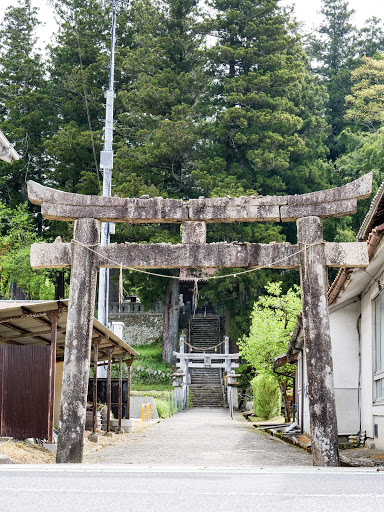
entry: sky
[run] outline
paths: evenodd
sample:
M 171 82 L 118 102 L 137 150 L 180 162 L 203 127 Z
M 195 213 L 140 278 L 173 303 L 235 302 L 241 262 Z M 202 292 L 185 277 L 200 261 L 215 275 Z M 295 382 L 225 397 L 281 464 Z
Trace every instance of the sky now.
M 307 28 L 311 29 L 319 25 L 321 17 L 320 12 L 321 4 L 321 0 L 281 0 L 281 5 L 290 5 L 295 4 L 295 10 L 297 19 L 304 22 Z M 356 11 L 354 18 L 355 26 L 362 27 L 366 19 L 370 17 L 375 16 L 384 20 L 384 2 L 377 0 L 349 0 L 350 7 Z M 44 24 L 40 31 L 40 46 L 43 46 L 49 42 L 56 27 L 52 9 L 45 0 L 32 0 L 32 5 L 36 7 L 40 7 L 40 17 Z M 0 0 L 3 8 L 13 5 L 17 5 L 17 0 Z

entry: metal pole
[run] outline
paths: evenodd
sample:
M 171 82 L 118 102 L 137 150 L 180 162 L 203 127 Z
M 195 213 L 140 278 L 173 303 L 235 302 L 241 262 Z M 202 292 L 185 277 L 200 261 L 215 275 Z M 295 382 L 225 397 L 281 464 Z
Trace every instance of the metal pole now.
M 55 389 L 56 363 L 56 356 L 57 334 L 58 321 L 62 313 L 58 310 L 53 311 L 48 311 L 47 316 L 51 324 L 51 339 L 50 362 L 50 376 L 49 399 L 49 423 L 48 436 L 49 436 L 48 443 L 53 443 L 54 413 Z
M 109 87 L 106 93 L 106 111 L 104 141 L 104 146 L 100 156 L 100 169 L 103 174 L 103 196 L 111 196 L 111 187 L 113 163 L 113 117 L 114 99 L 115 95 L 114 90 L 114 64 L 115 42 L 116 8 L 116 0 L 112 0 L 112 23 L 111 46 L 110 64 Z M 105 268 L 100 268 L 99 277 L 98 312 L 98 320 L 107 327 L 108 321 L 109 277 L 109 269 Z M 101 245 L 108 245 L 110 241 L 111 227 L 111 223 L 102 223 L 101 228 Z
M 130 406 L 131 386 L 131 366 L 133 361 L 132 359 L 126 361 L 127 367 L 127 393 L 126 412 L 126 420 L 130 419 Z

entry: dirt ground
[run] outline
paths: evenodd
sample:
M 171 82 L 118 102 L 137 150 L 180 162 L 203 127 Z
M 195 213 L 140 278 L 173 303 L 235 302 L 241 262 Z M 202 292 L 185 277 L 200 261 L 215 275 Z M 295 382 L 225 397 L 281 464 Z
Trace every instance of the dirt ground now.
M 55 463 L 55 455 L 44 448 L 26 441 L 15 441 L 12 440 L 0 443 L 0 455 L 5 455 L 11 458 L 14 463 L 19 464 L 51 464 Z
M 55 454 L 41 446 L 32 443 L 28 441 L 9 440 L 0 442 L 0 455 L 4 455 L 10 457 L 15 464 L 55 464 Z M 126 445 L 133 435 L 140 435 L 140 433 L 151 425 L 158 422 L 160 420 L 154 420 L 147 422 L 135 421 L 135 434 L 115 434 L 112 438 L 104 436 L 104 432 L 99 433 L 99 443 L 88 442 L 88 438 L 91 432 L 86 430 L 85 435 L 85 439 L 84 456 L 85 458 L 109 446 L 113 446 Z

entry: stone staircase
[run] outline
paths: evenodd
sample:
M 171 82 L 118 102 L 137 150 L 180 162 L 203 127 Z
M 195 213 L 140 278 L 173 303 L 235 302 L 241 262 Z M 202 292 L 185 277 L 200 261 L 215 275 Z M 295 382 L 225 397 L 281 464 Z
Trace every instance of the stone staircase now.
M 218 344 L 220 341 L 220 318 L 215 315 L 210 316 L 196 316 L 190 319 L 190 344 L 194 346 L 193 352 L 203 351 L 208 348 L 210 352 L 214 352 L 213 346 Z
M 193 368 L 191 371 L 190 400 L 193 407 L 222 407 L 224 401 L 220 373 L 220 369 L 202 368 Z
M 215 368 L 191 368 L 190 399 L 193 407 L 222 407 L 224 402 L 220 370 Z M 220 342 L 220 318 L 215 315 L 210 316 L 196 316 L 190 320 L 190 343 L 193 347 L 193 353 L 202 353 L 201 363 L 204 361 L 203 356 L 204 351 L 214 353 L 216 352 L 212 347 Z

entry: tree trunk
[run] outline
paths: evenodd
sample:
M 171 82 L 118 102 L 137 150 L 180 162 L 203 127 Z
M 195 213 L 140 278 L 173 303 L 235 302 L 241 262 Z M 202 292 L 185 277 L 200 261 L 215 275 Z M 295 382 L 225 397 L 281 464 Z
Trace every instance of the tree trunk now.
M 290 406 L 290 404 L 287 393 L 287 383 L 285 382 L 279 382 L 279 385 L 284 405 L 284 419 L 285 423 L 290 423 L 291 421 Z
M 176 362 L 176 357 L 172 354 L 177 348 L 177 341 L 179 317 L 179 295 L 180 283 L 178 279 L 169 279 L 166 290 L 163 317 L 163 351 L 162 349 L 163 360 L 168 363 L 175 364 Z M 173 271 L 173 275 L 178 276 L 179 274 L 179 270 Z
M 65 274 L 63 270 L 57 270 L 55 273 L 55 300 L 59 300 L 65 298 Z

